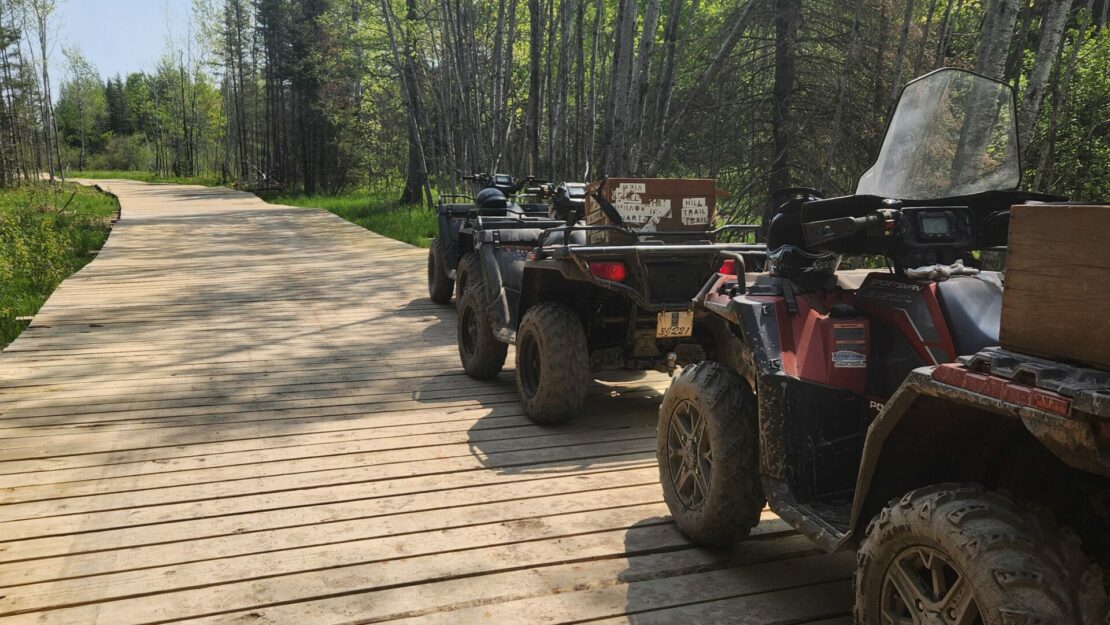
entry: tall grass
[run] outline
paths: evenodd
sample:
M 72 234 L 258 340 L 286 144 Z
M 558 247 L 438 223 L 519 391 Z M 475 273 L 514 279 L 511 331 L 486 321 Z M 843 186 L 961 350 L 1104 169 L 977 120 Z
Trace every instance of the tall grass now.
M 367 191 L 350 191 L 339 195 L 310 195 L 275 192 L 259 192 L 259 196 L 271 203 L 295 206 L 322 208 L 358 225 L 385 236 L 421 247 L 428 247 L 430 238 L 436 236 L 437 226 L 435 212 L 432 208 L 400 205 L 396 198 L 396 191 L 388 190 Z
M 68 178 L 103 179 L 124 179 L 152 183 L 162 183 L 185 184 L 208 186 L 218 186 L 222 184 L 217 173 L 209 173 L 186 177 L 174 176 L 164 176 L 153 172 L 145 171 L 84 170 L 66 172 Z
M 334 195 L 293 193 L 284 191 L 257 191 L 257 195 L 269 203 L 324 209 L 376 233 L 421 247 L 428 247 L 432 237 L 436 236 L 437 227 L 434 209 L 400 205 L 397 199 L 398 191 L 389 187 L 388 181 L 383 181 L 383 188 L 353 190 Z M 105 179 L 125 179 L 156 183 L 196 184 L 208 186 L 218 186 L 220 182 L 215 174 L 184 178 L 160 176 L 149 171 L 72 171 L 67 176 L 74 178 Z
M 99 249 L 108 237 L 111 216 L 119 210 L 115 198 L 90 188 L 69 184 L 52 187 L 46 184 L 30 184 L 12 189 L 0 189 L 0 350 L 16 338 L 25 324 L 16 318 L 35 314 L 60 282 L 92 260 L 91 251 Z

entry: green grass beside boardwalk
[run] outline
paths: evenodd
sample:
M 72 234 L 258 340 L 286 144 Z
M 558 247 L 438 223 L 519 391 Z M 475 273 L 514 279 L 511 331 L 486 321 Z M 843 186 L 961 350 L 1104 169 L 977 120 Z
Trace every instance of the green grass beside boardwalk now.
M 398 205 L 395 191 L 353 191 L 334 196 L 318 195 L 289 194 L 278 192 L 260 192 L 259 196 L 268 202 L 294 206 L 322 208 L 373 232 L 414 245 L 427 248 L 431 237 L 436 235 L 437 228 L 435 210 L 423 207 Z
M 345 192 L 337 195 L 305 194 L 276 191 L 261 191 L 256 194 L 269 203 L 302 207 L 321 208 L 376 233 L 424 248 L 429 247 L 429 238 L 436 236 L 437 226 L 434 210 L 420 207 L 401 206 L 396 198 L 397 192 L 392 190 L 370 190 L 363 189 Z M 215 174 L 183 178 L 160 176 L 151 172 L 139 171 L 73 171 L 66 175 L 70 178 L 111 179 L 125 179 L 156 183 L 194 184 L 208 186 L 219 186 L 219 179 Z
M 72 184 L 59 185 L 57 189 L 43 182 L 10 189 L 0 189 L 0 349 L 5 347 L 19 335 L 26 323 L 17 318 L 34 315 L 57 286 L 66 278 L 92 260 L 90 252 L 102 248 L 110 229 L 110 219 L 119 209 L 115 198 L 90 188 Z
M 110 170 L 102 171 L 87 170 L 89 171 L 70 171 L 66 173 L 66 178 L 105 179 L 124 179 L 152 183 L 188 184 L 206 186 L 220 186 L 219 176 L 215 174 L 209 174 L 185 177 L 171 176 L 163 176 L 149 171 L 114 171 Z

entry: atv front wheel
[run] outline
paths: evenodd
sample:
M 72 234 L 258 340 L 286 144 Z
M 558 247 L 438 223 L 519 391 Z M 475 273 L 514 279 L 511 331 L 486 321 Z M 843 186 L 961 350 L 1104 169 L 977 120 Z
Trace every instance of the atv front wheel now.
M 664 498 L 677 525 L 695 543 L 708 546 L 726 546 L 746 537 L 757 524 L 766 501 L 759 476 L 758 433 L 758 418 L 755 398 L 746 381 L 733 370 L 716 362 L 705 361 L 685 368 L 665 393 L 657 428 L 657 457 Z
M 454 288 L 454 284 L 445 271 L 439 251 L 439 243 L 436 239 L 429 248 L 427 271 L 429 295 L 432 301 L 439 304 L 449 303 Z
M 455 291 L 456 300 L 461 301 L 463 295 L 467 289 L 483 284 L 484 280 L 481 270 L 480 259 L 476 253 L 472 252 L 464 255 L 460 261 L 456 270 Z
M 521 403 L 527 415 L 536 423 L 549 424 L 567 422 L 581 409 L 589 380 L 589 355 L 584 328 L 577 314 L 565 305 L 554 303 L 541 303 L 529 309 L 523 317 L 517 336 L 516 367 L 516 380 Z
M 967 624 L 1040 623 L 1059 625 L 1090 625 L 1105 618 L 1105 593 L 1099 568 L 1083 556 L 1077 535 L 1022 507 L 1006 497 L 976 485 L 942 484 L 915 490 L 888 504 L 871 522 L 858 552 L 855 580 L 855 616 L 857 625 L 885 625 L 891 623 Z
M 457 305 L 458 328 L 457 337 L 460 356 L 465 372 L 471 377 L 478 379 L 492 379 L 500 372 L 506 359 L 508 346 L 500 341 L 494 336 L 489 312 L 482 289 L 469 288 L 463 294 Z

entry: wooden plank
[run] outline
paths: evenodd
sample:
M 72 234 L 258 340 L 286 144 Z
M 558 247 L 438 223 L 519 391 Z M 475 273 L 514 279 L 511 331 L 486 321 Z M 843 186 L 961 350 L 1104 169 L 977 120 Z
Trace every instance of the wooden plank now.
M 51 494 L 38 493 L 39 499 L 19 499 L 0 506 L 0 522 L 15 521 L 65 514 L 86 514 L 93 512 L 194 501 L 203 501 L 260 492 L 279 492 L 316 487 L 325 484 L 394 480 L 400 478 L 460 471 L 479 471 L 491 469 L 523 470 L 533 465 L 560 462 L 565 466 L 579 466 L 601 462 L 613 467 L 654 457 L 654 440 L 635 439 L 627 441 L 601 441 L 564 447 L 529 449 L 488 454 L 425 459 L 399 463 L 365 466 L 349 462 L 338 468 L 310 469 L 262 477 L 235 477 L 224 480 L 219 474 L 207 481 L 163 485 L 150 488 L 141 487 L 104 493 L 97 492 L 94 486 L 91 493 L 75 493 L 69 488 L 58 488 Z
M 381 500 L 360 503 L 364 509 L 361 516 L 346 506 L 347 520 L 337 521 L 330 515 L 311 525 L 298 518 L 296 525 L 275 529 L 257 530 L 253 519 L 236 519 L 240 529 L 247 523 L 253 530 L 249 532 L 236 531 L 185 539 L 180 525 L 161 529 L 163 540 L 140 546 L 130 542 L 137 537 L 132 533 L 123 534 L 128 546 L 79 554 L 70 552 L 64 560 L 6 563 L 0 571 L 0 587 L 13 588 L 17 586 L 189 563 L 207 562 L 223 568 L 227 559 L 274 552 L 344 544 L 431 532 L 442 532 L 480 525 L 523 523 L 536 519 L 537 506 L 542 506 L 544 519 L 571 514 L 602 514 L 602 510 L 630 507 L 660 505 L 662 501 L 655 484 L 644 483 L 641 476 L 639 485 L 623 488 L 601 488 L 596 481 L 590 484 L 596 488 L 548 495 L 538 492 L 536 482 L 525 483 L 524 497 L 500 501 L 443 506 L 432 510 L 415 512 L 388 511 L 384 507 L 396 501 Z M 780 522 L 767 525 L 781 532 L 790 529 Z M 290 524 L 298 513 L 284 512 L 285 523 Z M 341 516 L 346 509 L 339 505 L 334 513 Z M 379 514 L 366 514 L 377 509 Z
M 140 515 L 129 515 L 133 511 L 94 514 L 83 520 L 80 534 L 62 534 L 35 538 L 20 535 L 18 523 L 0 546 L 0 561 L 6 565 L 0 576 L 11 574 L 15 562 L 41 567 L 40 559 L 90 554 L 155 545 L 176 545 L 188 541 L 300 528 L 317 528 L 325 525 L 399 515 L 419 515 L 428 512 L 427 526 L 440 529 L 460 524 L 454 515 L 461 508 L 523 502 L 532 509 L 541 504 L 546 511 L 551 498 L 583 496 L 582 504 L 599 502 L 606 494 L 621 497 L 623 490 L 633 489 L 647 498 L 625 501 L 659 503 L 659 491 L 650 492 L 656 478 L 654 466 L 643 465 L 633 468 L 540 476 L 498 476 L 487 474 L 484 482 L 460 480 L 457 474 L 443 478 L 434 486 L 421 479 L 393 482 L 390 488 L 363 488 L 358 485 L 340 485 L 314 491 L 263 496 L 252 495 L 226 500 L 215 506 L 173 506 L 174 510 L 160 510 L 157 514 L 145 507 Z M 25 524 L 27 530 L 43 529 Z
M 122 198 L 123 214 L 101 255 L 56 290 L 25 333 L 0 358 L 0 617 L 7 623 L 149 623 L 188 620 L 211 623 L 327 623 L 405 620 L 444 622 L 535 622 L 547 620 L 673 622 L 726 620 L 812 622 L 843 617 L 851 556 L 825 556 L 768 511 L 752 538 L 733 551 L 694 549 L 667 518 L 654 461 L 657 403 L 670 378 L 657 374 L 616 376 L 590 386 L 587 413 L 565 427 L 539 427 L 524 418 L 514 389 L 511 353 L 505 373 L 489 383 L 470 380 L 459 370 L 453 308 L 430 304 L 423 289 L 426 252 L 374 235 L 321 211 L 270 206 L 240 192 L 113 181 L 108 186 Z
M 600 426 L 573 424 L 557 430 L 540 427 L 523 418 L 489 424 L 482 419 L 454 420 L 405 426 L 343 429 L 331 431 L 219 440 L 198 437 L 195 444 L 128 449 L 125 456 L 119 448 L 104 452 L 96 452 L 94 439 L 84 439 L 90 452 L 56 457 L 13 460 L 0 463 L 0 488 L 65 482 L 89 479 L 88 472 L 102 471 L 110 465 L 115 477 L 169 472 L 183 468 L 230 466 L 266 460 L 301 458 L 311 455 L 327 455 L 357 450 L 363 451 L 412 448 L 454 444 L 480 445 L 486 442 L 507 440 L 544 439 L 549 436 L 591 432 L 593 437 L 608 436 L 608 431 L 652 427 L 642 415 L 617 415 Z
M 1000 340 L 1004 347 L 1016 351 L 1110 369 L 1110 317 L 1105 312 L 1110 306 L 1110 255 L 1106 252 L 1110 237 L 1110 206 L 1031 204 L 1014 206 L 1011 210 Z
M 604 588 L 663 578 L 681 583 L 685 576 L 709 570 L 756 565 L 777 560 L 800 558 L 814 554 L 813 544 L 797 534 L 747 541 L 733 552 L 691 549 L 640 554 L 592 561 L 549 565 L 537 568 L 440 581 L 397 589 L 375 590 L 283 605 L 277 605 L 208 617 L 193 621 L 199 625 L 232 625 L 251 619 L 266 623 L 349 622 L 350 615 L 358 615 L 359 622 L 373 623 L 407 619 L 418 619 L 438 613 L 447 613 L 456 617 L 469 608 Z M 537 615 L 517 603 L 512 604 L 518 611 L 507 622 L 538 622 Z M 563 622 L 587 610 L 573 606 L 571 612 L 550 622 Z M 579 603 L 585 597 L 578 593 L 570 603 Z M 671 623 L 697 621 L 675 620 Z M 458 617 L 455 623 L 467 622 Z
M 429 461 L 446 463 L 456 459 L 477 460 L 483 463 L 501 463 L 507 453 L 518 459 L 526 452 L 554 450 L 573 458 L 580 456 L 580 450 L 592 456 L 618 450 L 653 450 L 656 438 L 654 428 L 629 428 L 606 433 L 600 442 L 596 431 L 548 433 L 530 437 L 514 437 L 420 445 L 402 441 L 391 441 L 384 446 L 373 440 L 364 443 L 340 443 L 318 446 L 309 450 L 284 448 L 268 452 L 255 451 L 209 467 L 206 456 L 163 461 L 152 467 L 147 462 L 140 465 L 118 464 L 81 471 L 74 479 L 10 486 L 0 493 L 0 505 L 16 503 L 171 488 L 187 485 L 209 484 L 247 479 L 254 480 L 359 467 L 370 468 L 382 475 L 393 475 L 393 465 L 400 465 L 406 474 Z M 439 472 L 430 467 L 427 472 Z

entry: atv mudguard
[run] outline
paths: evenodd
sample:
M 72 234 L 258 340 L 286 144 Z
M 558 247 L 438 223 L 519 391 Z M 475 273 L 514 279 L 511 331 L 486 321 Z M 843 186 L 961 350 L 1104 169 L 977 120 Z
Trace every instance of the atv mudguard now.
M 962 357 L 959 363 L 915 369 L 885 405 L 868 429 L 852 507 L 851 530 L 834 545 L 838 548 L 867 526 L 866 511 L 876 504 L 870 496 L 886 441 L 895 433 L 905 417 L 918 409 L 924 398 L 932 398 L 1016 420 L 1042 445 L 1069 467 L 1110 479 L 1110 456 L 1106 449 L 1107 434 L 1110 430 L 1110 374 L 1035 358 L 992 347 L 972 356 Z M 1040 407 L 1031 406 L 1027 400 L 1017 404 L 1013 393 L 1022 396 L 1030 390 L 1043 391 Z M 1005 384 L 1007 379 L 1035 380 L 1034 386 Z M 994 376 L 977 375 L 974 370 L 990 370 Z
M 459 261 L 463 253 L 470 250 L 460 250 L 460 229 L 463 225 L 469 212 L 473 209 L 473 204 L 449 204 L 445 203 L 437 205 L 438 240 L 440 247 L 440 260 L 447 275 L 453 279 Z

